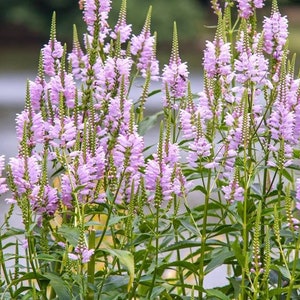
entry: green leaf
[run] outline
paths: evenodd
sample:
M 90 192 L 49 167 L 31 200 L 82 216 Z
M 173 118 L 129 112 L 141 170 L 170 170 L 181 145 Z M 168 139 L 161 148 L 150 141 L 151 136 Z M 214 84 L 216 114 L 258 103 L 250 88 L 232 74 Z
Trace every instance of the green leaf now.
M 300 170 L 300 166 L 296 164 L 292 164 L 287 167 L 287 168 L 299 171 Z
M 33 289 L 33 287 L 27 286 L 22 286 L 16 290 L 13 296 L 17 299 L 17 297 L 23 293 L 25 291 L 27 291 Z
M 15 286 L 19 283 L 24 281 L 27 282 L 29 280 L 41 280 L 45 278 L 39 273 L 34 272 L 30 272 L 23 275 L 23 276 L 13 281 L 12 282 L 14 286 L 15 284 Z
M 106 279 L 103 287 L 103 291 L 107 294 L 108 294 L 113 291 L 117 290 L 127 285 L 129 280 L 129 276 L 126 274 L 124 275 L 112 275 L 110 276 Z
M 75 194 L 84 189 L 86 185 L 78 185 L 75 189 L 73 193 Z
M 69 290 L 66 284 L 61 277 L 53 273 L 47 273 L 43 276 L 50 280 L 50 284 L 53 288 L 56 294 L 60 300 L 67 300 L 71 299 L 71 295 Z
M 151 128 L 155 125 L 158 124 L 159 118 L 163 113 L 164 112 L 159 112 L 155 114 L 150 116 L 145 117 L 139 125 L 139 134 L 143 135 Z
M 207 295 L 210 296 L 217 297 L 215 298 L 225 300 L 229 300 L 231 299 L 222 292 L 216 289 L 209 289 L 207 290 L 206 291 Z
M 233 257 L 234 257 L 234 253 L 232 251 L 222 250 L 221 248 L 221 252 L 219 249 L 218 253 L 214 253 L 212 254 L 213 258 L 212 259 L 208 264 L 205 270 L 205 274 L 207 274 L 216 268 L 222 265 L 226 259 Z
M 127 216 L 114 216 L 110 218 L 108 223 L 108 227 L 112 226 L 119 223 L 119 222 L 125 218 L 127 218 Z
M 190 241 L 186 240 L 188 241 L 180 241 L 173 244 L 165 248 L 160 250 L 161 253 L 171 251 L 182 249 L 195 247 L 199 247 L 201 246 L 201 242 L 197 241 Z
M 64 172 L 65 172 L 65 167 L 63 166 L 59 167 L 51 176 L 51 178 L 52 178 Z
M 127 287 L 129 292 L 134 280 L 135 271 L 134 266 L 134 258 L 132 254 L 128 251 L 116 249 L 109 249 L 104 248 L 106 249 L 101 249 L 101 250 L 109 253 L 114 256 L 115 256 L 119 259 L 120 263 L 124 265 L 128 270 L 129 276 L 129 280 L 128 285 Z
M 232 225 L 221 225 L 217 227 L 212 231 L 214 232 L 209 235 L 212 237 L 213 237 L 227 233 L 231 233 L 243 230 L 239 224 L 234 224 Z
M 299 159 L 300 157 L 300 149 L 293 149 L 293 154 L 294 158 Z
M 103 222 L 102 224 L 101 222 L 92 220 L 92 221 L 87 222 L 83 225 L 87 228 L 91 226 L 103 226 Z
M 47 261 L 54 261 L 59 262 L 60 260 L 56 257 L 54 255 L 44 254 L 39 254 L 38 256 L 37 254 L 37 258 L 40 260 Z
M 236 257 L 239 264 L 242 268 L 244 267 L 245 263 L 245 258 L 242 254 L 242 250 L 239 244 L 238 240 L 235 240 L 231 245 L 234 252 L 235 257 Z
M 78 228 L 70 227 L 66 225 L 63 224 L 59 229 L 58 227 L 58 233 L 62 235 L 69 243 L 75 247 L 76 246 L 77 246 L 80 234 L 80 232 Z
M 274 288 L 276 289 L 271 289 L 269 292 L 269 296 L 270 298 L 268 299 L 275 299 L 270 297 L 273 297 L 277 295 L 282 295 L 286 293 L 287 293 L 288 289 L 289 288 Z M 281 298 L 284 299 L 286 298 Z
M 161 297 L 161 294 L 165 292 L 165 287 L 163 286 L 157 286 L 155 287 L 154 287 L 151 295 L 151 299 L 157 299 L 160 295 Z
M 197 228 L 194 227 L 196 226 L 193 226 L 191 222 L 189 222 L 186 220 L 180 220 L 181 225 L 190 232 L 194 235 L 197 236 L 199 236 L 199 232 Z
M 15 228 L 11 227 L 13 228 L 10 228 L 4 232 L 1 231 L 1 240 L 4 240 L 5 239 L 13 236 L 14 238 L 16 235 L 20 235 L 24 234 L 24 230 L 23 229 L 19 229 Z
M 282 175 L 289 181 L 292 183 L 293 183 L 293 176 L 285 169 L 282 170 Z
M 194 187 L 192 191 L 201 191 L 205 196 L 207 193 L 207 192 L 206 188 L 200 185 L 196 185 L 198 186 Z
M 181 267 L 192 272 L 197 274 L 199 270 L 198 266 L 196 264 L 188 262 L 188 261 L 183 260 L 181 261 L 176 261 L 160 265 L 159 268 L 160 269 L 164 270 L 169 268 L 172 267 Z
M 290 280 L 291 279 L 291 275 L 289 270 L 286 267 L 278 265 L 271 265 L 271 269 L 276 270 L 278 270 L 281 274 L 284 277 Z
M 161 89 L 159 89 L 151 91 L 148 95 L 148 97 L 150 97 L 161 92 Z

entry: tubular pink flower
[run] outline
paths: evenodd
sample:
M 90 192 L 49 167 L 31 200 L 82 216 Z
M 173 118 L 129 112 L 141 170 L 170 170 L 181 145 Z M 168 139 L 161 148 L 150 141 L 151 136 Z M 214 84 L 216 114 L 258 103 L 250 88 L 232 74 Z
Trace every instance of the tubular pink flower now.
M 33 210 L 40 216 L 38 220 L 38 225 L 42 227 L 42 220 L 45 215 L 50 217 L 54 216 L 55 213 L 58 207 L 59 202 L 58 197 L 57 190 L 49 185 L 44 186 L 42 192 L 41 191 L 42 186 L 36 185 L 35 185 L 30 196 L 30 203 Z
M 212 78 L 218 75 L 224 76 L 228 76 L 231 72 L 231 60 L 230 43 L 224 43 L 223 39 L 215 38 L 214 42 L 206 41 L 206 48 L 204 51 L 203 65 L 206 73 L 209 78 Z
M 43 143 L 45 140 L 45 123 L 43 119 L 42 114 L 41 112 L 33 114 L 31 130 L 32 130 L 32 144 L 34 144 Z
M 28 110 L 23 110 L 21 113 L 17 114 L 16 121 L 16 131 L 18 140 L 21 141 L 23 137 L 24 131 L 24 126 L 28 126 L 26 125 L 29 124 L 29 114 Z
M 62 201 L 66 206 L 71 207 L 72 203 L 73 192 L 77 190 L 78 201 L 83 202 L 103 202 L 104 197 L 102 193 L 97 193 L 96 188 L 97 182 L 103 178 L 105 167 L 105 154 L 101 146 L 100 148 L 96 150 L 96 154 L 95 156 L 90 153 L 91 152 L 83 153 L 79 151 L 71 155 L 71 160 L 68 165 L 68 173 L 62 175 L 61 179 L 62 183 Z
M 187 87 L 187 80 L 189 72 L 188 71 L 186 63 L 177 62 L 170 62 L 170 64 L 169 65 L 165 65 L 162 75 L 162 79 L 163 83 L 169 87 L 170 96 L 176 98 L 180 98 L 185 96 Z
M 186 110 L 180 110 L 180 123 L 184 139 L 191 139 L 195 137 L 195 133 L 197 132 L 197 129 L 193 121 L 193 114 L 189 112 Z
M 58 72 L 60 65 L 60 59 L 62 58 L 63 52 L 63 47 L 60 42 L 58 42 L 55 38 L 54 40 L 50 40 L 48 44 L 43 46 L 45 47 L 42 50 L 43 60 L 43 64 L 44 70 L 46 75 L 51 76 L 53 76 L 58 73 Z
M 287 142 L 293 143 L 294 141 L 294 127 L 295 117 L 293 112 L 288 110 L 287 107 L 282 103 L 278 103 L 276 109 L 271 113 L 268 124 L 269 124 L 271 133 L 271 137 L 276 140 L 282 139 Z
M 41 111 L 37 113 L 33 112 L 32 111 L 31 116 L 27 110 L 23 110 L 20 114 L 17 114 L 16 121 L 16 131 L 18 140 L 20 141 L 23 139 L 24 131 L 24 127 L 26 133 L 27 143 L 29 146 L 33 146 L 39 143 L 43 143 L 45 139 L 45 123 L 42 117 Z
M 69 63 L 72 65 L 72 75 L 73 73 L 75 79 L 85 81 L 87 77 L 87 71 L 89 64 L 88 59 L 88 55 L 85 55 L 82 50 L 79 44 L 80 43 L 74 43 L 73 48 L 71 53 L 69 53 L 68 58 Z
M 54 120 L 53 124 L 48 124 L 47 128 L 48 134 L 47 138 L 49 139 L 50 146 L 51 145 L 55 147 L 64 147 L 68 148 L 72 147 L 75 143 L 77 134 L 76 127 L 73 120 L 69 117 L 65 117 L 62 122 L 59 117 L 55 117 Z
M 87 263 L 89 262 L 91 257 L 94 253 L 94 249 L 84 249 L 81 254 L 82 258 L 82 263 Z
M 143 157 L 144 144 L 143 137 L 138 135 L 137 133 L 134 133 L 126 135 L 122 134 L 118 137 L 116 146 L 113 151 L 114 163 L 120 173 L 124 171 L 128 172 L 134 174 L 132 173 L 138 172 L 139 169 L 144 166 L 144 155 Z
M 131 53 L 138 57 L 137 67 L 140 71 L 143 77 L 147 77 L 147 72 L 150 72 L 152 80 L 157 80 L 159 72 L 158 66 L 158 62 L 155 56 L 154 45 L 155 47 L 155 37 L 150 35 L 150 31 L 143 30 L 140 35 L 137 36 L 133 35 L 131 42 Z
M 0 194 L 3 194 L 8 191 L 8 188 L 5 182 L 6 182 L 6 179 L 4 177 L 0 177 Z M 6 156 L 2 155 L 0 157 L 0 176 L 2 176 L 2 174 L 5 168 L 5 157 Z
M 249 80 L 252 82 L 262 85 L 269 84 L 267 79 L 268 71 L 268 60 L 264 58 L 262 54 L 250 54 L 245 51 L 240 54 L 240 56 L 235 61 L 234 65 L 236 72 L 236 80 L 240 83 L 244 83 Z
M 160 159 L 156 153 L 153 154 L 153 159 L 149 160 L 146 165 L 145 172 L 145 183 L 146 189 L 150 192 L 149 201 L 154 200 L 157 189 L 161 190 L 162 194 L 162 201 L 168 201 L 172 199 L 173 195 L 181 196 L 183 191 L 185 191 L 187 187 L 186 181 L 181 171 L 179 164 L 178 165 L 179 159 L 178 147 L 176 144 L 164 143 L 161 157 Z
M 267 122 L 271 135 L 272 140 L 269 146 L 269 150 L 273 153 L 276 159 L 276 163 L 270 161 L 269 162 L 270 165 L 275 165 L 277 164 L 281 167 L 286 167 L 292 163 L 293 153 L 293 147 L 297 141 L 296 139 L 295 130 L 296 121 L 294 105 L 296 96 L 293 91 L 294 87 L 294 83 L 288 80 L 288 77 L 287 80 L 280 83 L 278 94 L 277 98 L 273 107 L 273 110 Z
M 121 43 L 125 43 L 130 37 L 132 30 L 132 24 L 126 24 L 126 20 L 121 20 L 121 21 L 117 23 L 115 27 L 113 32 L 110 35 L 113 39 L 117 39 L 118 33 L 120 36 L 120 41 Z
M 139 136 L 136 131 L 135 133 L 124 134 L 120 134 L 117 140 L 116 145 L 113 150 L 113 157 L 114 165 L 117 169 L 117 173 L 116 177 L 122 180 L 120 184 L 119 194 L 117 198 L 117 202 L 121 203 L 123 200 L 127 202 L 132 198 L 137 191 L 139 186 L 142 174 L 140 170 L 144 165 L 144 154 L 143 156 L 144 144 L 143 137 Z
M 151 194 L 149 198 L 149 202 L 150 201 L 154 200 L 155 194 L 156 188 L 157 190 L 157 185 L 159 185 L 162 191 L 163 201 L 168 201 L 172 199 L 172 195 L 174 190 L 174 187 L 171 179 L 172 177 L 172 169 L 169 165 L 163 164 L 165 163 L 161 164 L 159 162 L 155 160 L 150 160 L 152 161 L 148 161 L 145 172 L 145 180 L 146 188 Z
M 299 210 L 300 210 L 300 178 L 297 178 L 296 183 L 296 209 Z
M 300 137 L 300 104 L 298 104 L 297 106 L 296 104 L 295 111 L 295 119 L 294 136 L 295 140 L 298 141 Z
M 126 99 L 121 99 L 119 96 L 112 98 L 109 103 L 108 112 L 105 116 L 103 123 L 107 130 L 111 133 L 115 132 L 115 130 L 119 130 L 119 133 L 124 134 L 128 132 L 130 121 L 130 111 L 133 105 L 132 100 Z
M 75 96 L 76 87 L 75 83 L 73 79 L 73 75 L 65 73 L 64 75 L 63 82 L 62 81 L 61 75 L 58 75 L 51 77 L 50 82 L 48 85 L 48 89 L 50 90 L 50 96 L 52 103 L 52 104 L 57 106 L 59 105 L 59 101 L 60 95 L 61 94 L 65 97 L 65 101 L 68 108 L 74 108 Z
M 88 31 L 91 36 L 93 36 L 95 26 L 99 26 L 99 40 L 102 44 L 103 43 L 105 38 L 108 35 L 109 31 L 108 22 L 107 24 L 108 15 L 111 9 L 111 0 L 85 0 L 84 5 L 83 18 L 86 23 L 88 26 Z M 99 22 L 96 24 L 97 20 Z
M 195 140 L 192 141 L 189 145 L 189 153 L 187 157 L 188 162 L 189 162 L 192 167 L 197 167 L 197 163 L 200 158 L 202 158 L 210 156 L 212 146 L 211 145 L 207 140 L 207 139 L 203 137 L 200 137 Z
M 40 109 L 41 101 L 43 101 L 43 97 L 44 87 L 45 83 L 44 82 L 40 77 L 36 77 L 35 81 L 29 81 L 29 86 L 30 98 L 32 107 L 34 110 L 38 110 Z
M 73 186 L 75 186 L 75 181 L 74 176 L 71 176 L 71 177 L 65 174 L 64 173 L 61 177 L 61 186 L 62 194 L 61 192 L 62 203 L 68 207 L 72 207 L 72 201 L 73 197 L 72 196 L 73 190 Z
M 165 141 L 163 148 L 164 146 L 165 152 L 164 150 L 164 155 L 163 159 L 165 163 L 170 165 L 171 167 L 175 167 L 175 165 L 179 162 L 180 156 L 180 151 L 178 145 L 174 143 L 166 142 Z
M 204 91 L 199 93 L 199 102 L 197 106 L 197 109 L 200 113 L 201 118 L 204 121 L 211 119 L 213 117 L 212 108 L 211 110 L 212 104 L 212 100 L 211 100 L 213 96 L 212 94 L 207 95 L 206 91 Z
M 9 163 L 11 170 L 14 182 L 17 188 L 17 193 L 22 194 L 28 190 L 32 190 L 39 180 L 41 175 L 41 168 L 35 156 L 30 156 L 32 157 L 24 158 L 25 157 L 10 158 Z
M 216 69 L 217 61 L 215 45 L 210 41 L 206 41 L 206 47 L 204 51 L 203 65 L 208 77 L 210 78 L 214 77 L 216 73 Z
M 129 85 L 130 77 L 130 73 L 132 65 L 132 59 L 127 57 L 125 58 L 118 58 L 108 57 L 103 65 L 102 60 L 97 60 L 96 64 L 93 67 L 95 74 L 95 79 L 94 84 L 96 89 L 95 98 L 98 100 L 103 101 L 103 99 L 112 93 L 120 92 L 121 83 L 123 82 L 123 88 L 125 88 L 125 93 L 127 92 L 127 88 Z
M 286 16 L 281 16 L 280 12 L 274 12 L 270 18 L 265 17 L 263 25 L 264 39 L 263 38 L 264 44 L 264 51 L 267 53 L 272 55 L 276 60 L 281 60 L 283 49 L 286 43 L 288 36 L 288 21 Z
M 238 182 L 234 179 L 232 180 L 231 180 L 228 186 L 226 186 L 222 187 L 222 191 L 224 192 L 224 198 L 231 204 L 237 201 L 243 201 L 244 199 L 244 189 L 241 187 L 240 187 Z
M 264 5 L 264 0 L 237 0 L 237 4 L 239 11 L 240 18 L 241 17 L 247 19 L 251 16 L 253 15 L 255 9 L 258 8 L 262 8 Z

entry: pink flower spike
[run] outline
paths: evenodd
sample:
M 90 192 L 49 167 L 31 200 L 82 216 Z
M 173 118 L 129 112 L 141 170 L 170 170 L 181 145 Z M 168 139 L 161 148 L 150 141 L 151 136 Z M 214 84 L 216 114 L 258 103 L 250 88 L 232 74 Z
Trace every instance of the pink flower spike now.
M 5 182 L 6 181 L 5 178 L 1 177 L 0 178 L 0 194 L 3 194 L 8 191 L 8 188 Z M 2 176 L 2 174 L 5 168 L 5 157 L 6 156 L 2 155 L 0 157 L 0 176 Z
M 263 27 L 264 37 L 263 42 L 264 40 L 264 51 L 267 53 L 272 55 L 276 60 L 280 61 L 282 57 L 284 47 L 286 43 L 288 36 L 288 21 L 286 16 L 281 16 L 280 12 L 274 12 L 270 18 L 265 17 Z
M 87 263 L 89 262 L 91 257 L 94 253 L 94 249 L 84 249 L 82 252 L 82 263 Z
M 264 0 L 237 0 L 239 12 L 240 17 L 247 19 L 254 14 L 255 9 L 258 8 L 262 8 L 264 5 Z
M 50 40 L 48 44 L 43 47 L 42 51 L 43 59 L 43 63 L 45 74 L 49 76 L 53 76 L 58 73 L 59 68 L 60 66 L 60 62 L 58 61 L 62 58 L 63 52 L 63 47 L 60 42 L 58 42 L 55 38 L 54 40 Z

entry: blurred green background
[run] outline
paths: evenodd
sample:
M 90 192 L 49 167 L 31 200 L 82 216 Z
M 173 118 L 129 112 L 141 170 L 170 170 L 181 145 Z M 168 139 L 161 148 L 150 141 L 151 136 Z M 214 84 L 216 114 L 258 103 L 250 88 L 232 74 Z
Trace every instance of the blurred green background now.
M 80 36 L 85 30 L 82 14 L 78 6 L 78 0 L 0 0 L 0 71 L 11 70 L 36 70 L 40 47 L 48 41 L 52 11 L 57 11 L 57 38 L 63 42 L 67 42 L 69 51 L 71 47 L 72 29 L 73 24 L 77 25 Z M 138 34 L 142 28 L 149 5 L 153 6 L 152 21 L 152 30 L 158 32 L 158 52 L 161 56 L 160 59 L 162 64 L 166 62 L 171 45 L 173 21 L 177 22 L 180 44 L 180 51 L 183 59 L 188 61 L 191 68 L 200 68 L 202 60 L 202 52 L 206 39 L 213 37 L 215 30 L 212 26 L 216 24 L 216 17 L 211 12 L 210 5 L 207 0 L 127 0 L 128 10 L 128 22 L 133 24 L 133 33 Z M 297 0 L 280 0 L 279 3 L 281 12 L 288 15 L 290 26 L 290 51 L 300 53 L 300 7 Z M 113 27 L 117 19 L 121 0 L 112 0 L 113 6 L 110 23 Z M 269 15 L 271 1 L 267 2 L 266 7 L 259 12 L 261 20 L 264 15 Z

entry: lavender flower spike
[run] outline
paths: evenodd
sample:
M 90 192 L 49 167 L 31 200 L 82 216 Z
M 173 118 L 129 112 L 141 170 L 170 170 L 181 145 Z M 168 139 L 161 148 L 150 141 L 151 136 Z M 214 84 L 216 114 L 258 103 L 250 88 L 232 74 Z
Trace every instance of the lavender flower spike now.
M 43 50 L 42 48 L 43 64 L 44 70 L 46 75 L 51 76 L 53 76 L 58 73 L 58 70 L 60 66 L 60 60 L 62 57 L 64 52 L 63 47 L 60 42 L 59 43 L 56 39 L 56 27 L 55 12 L 53 15 L 51 27 L 51 37 L 49 42 L 46 46 L 45 44 Z
M 140 35 L 137 36 L 133 35 L 131 42 L 131 53 L 138 57 L 137 67 L 140 72 L 145 79 L 149 71 L 153 80 L 157 80 L 159 71 L 158 62 L 155 57 L 155 52 L 156 40 L 155 36 L 151 36 L 150 30 L 151 16 L 151 6 L 147 15 L 147 17 L 143 29 Z
M 83 18 L 87 25 L 89 34 L 93 36 L 94 34 L 94 30 L 95 26 L 99 26 L 99 40 L 102 44 L 103 43 L 105 38 L 109 32 L 109 29 L 107 21 L 108 17 L 108 13 L 110 12 L 111 8 L 111 0 L 85 0 L 84 5 L 84 7 Z M 96 24 L 97 20 L 100 23 Z
M 281 60 L 284 46 L 286 43 L 288 36 L 288 21 L 286 16 L 282 16 L 278 11 L 272 13 L 270 18 L 265 17 L 263 26 L 264 36 L 264 51 L 269 54 L 270 54 L 277 60 Z
M 170 96 L 174 98 L 180 98 L 185 96 L 187 85 L 188 72 L 186 62 L 182 63 L 179 55 L 177 29 L 176 24 L 174 21 L 173 37 L 172 52 L 169 63 L 168 65 L 165 65 L 162 76 L 162 80 L 165 86 L 167 85 L 169 88 Z
M 296 181 L 296 209 L 300 211 L 300 179 L 299 177 Z
M 255 7 L 256 8 L 262 8 L 264 5 L 264 1 L 262 0 L 237 0 L 239 12 L 240 17 L 247 19 L 254 14 Z
M 120 42 L 123 43 L 127 41 L 130 37 L 132 29 L 132 24 L 127 24 L 126 21 L 126 12 L 127 0 L 122 0 L 121 8 L 120 10 L 119 19 L 113 31 L 110 36 L 114 39 L 117 39 L 118 33 L 120 36 Z
M 0 178 L 0 194 L 4 194 L 7 190 L 8 192 L 8 188 L 5 182 L 5 178 L 1 177 Z M 3 171 L 5 167 L 5 159 L 4 155 L 1 155 L 0 158 L 0 176 L 1 176 Z

